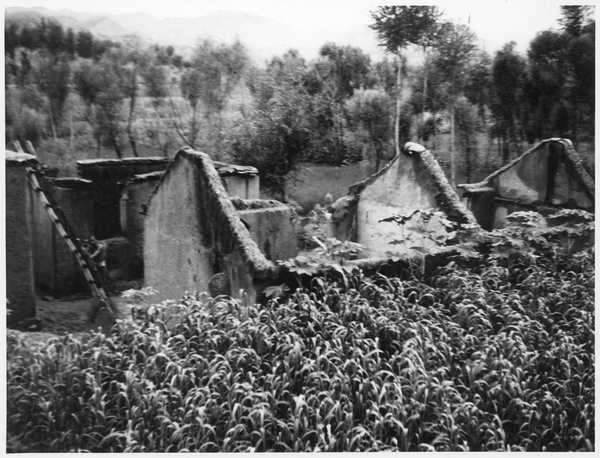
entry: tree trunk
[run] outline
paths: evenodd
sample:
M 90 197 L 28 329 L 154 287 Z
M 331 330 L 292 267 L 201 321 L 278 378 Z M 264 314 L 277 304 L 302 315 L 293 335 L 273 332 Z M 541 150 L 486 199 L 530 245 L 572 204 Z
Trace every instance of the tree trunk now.
M 401 77 L 402 69 L 402 56 L 401 49 L 399 46 L 398 51 L 398 63 L 397 86 L 396 113 L 395 126 L 395 149 L 396 155 L 400 155 L 400 126 L 401 104 L 401 85 L 402 81 Z
M 422 141 L 424 137 L 424 134 L 426 126 L 426 119 L 425 115 L 426 109 L 427 89 L 428 79 L 428 70 L 427 57 L 428 59 L 427 53 L 425 53 L 424 76 L 423 90 L 422 103 L 422 124 L 423 122 L 422 128 L 419 134 L 419 140 Z
M 71 150 L 73 150 L 74 146 L 74 132 L 72 114 L 69 118 L 70 141 L 69 144 Z
M 193 107 L 192 114 L 191 135 L 191 136 L 190 140 L 188 144 L 193 150 L 195 142 L 196 138 L 196 119 L 197 107 L 195 104 Z
M 451 173 L 451 183 L 452 187 L 456 187 L 456 152 L 455 129 L 455 108 L 453 103 L 451 107 L 451 144 L 450 151 Z
M 113 146 L 116 154 L 119 159 L 122 159 L 122 154 L 118 139 L 118 133 L 114 131 L 111 134 Z
M 466 171 L 466 182 L 471 184 L 471 178 L 473 166 L 472 149 L 471 149 L 469 133 L 465 132 L 465 149 Z
M 57 135 L 54 121 L 53 116 L 52 103 L 50 102 L 48 103 L 49 115 L 49 119 L 52 133 L 54 141 L 58 140 L 57 139 Z
M 128 123 L 127 130 L 129 141 L 133 151 L 134 157 L 139 157 L 136 146 L 136 141 L 133 135 L 132 128 L 133 115 L 135 107 L 135 96 L 131 97 L 130 108 Z
M 433 140 L 432 149 L 435 149 L 437 146 L 437 119 L 435 103 L 434 101 L 432 104 L 433 130 Z

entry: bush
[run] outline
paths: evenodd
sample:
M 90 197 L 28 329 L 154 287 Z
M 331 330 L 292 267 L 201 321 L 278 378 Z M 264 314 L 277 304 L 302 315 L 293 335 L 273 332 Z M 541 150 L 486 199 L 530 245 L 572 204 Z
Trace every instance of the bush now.
M 34 109 L 22 105 L 19 109 L 12 111 L 7 106 L 7 141 L 12 149 L 13 147 L 11 143 L 18 140 L 24 148 L 26 141 L 31 141 L 33 145 L 38 145 L 45 135 L 45 129 L 47 117 Z
M 51 339 L 42 349 L 28 348 L 16 337 L 9 338 L 7 407 L 9 451 L 173 452 L 178 451 L 387 451 L 456 450 L 590 451 L 594 449 L 594 257 L 590 252 L 560 254 L 550 262 L 534 262 L 511 272 L 491 259 L 472 270 L 452 264 L 442 268 L 425 282 L 352 272 L 345 275 L 345 286 L 333 278 L 313 277 L 309 287 L 288 293 L 261 306 L 225 297 L 208 298 L 201 294 L 135 310 L 134 321 L 118 321 L 109 336 L 98 333 L 86 335 L 80 340 L 68 335 Z

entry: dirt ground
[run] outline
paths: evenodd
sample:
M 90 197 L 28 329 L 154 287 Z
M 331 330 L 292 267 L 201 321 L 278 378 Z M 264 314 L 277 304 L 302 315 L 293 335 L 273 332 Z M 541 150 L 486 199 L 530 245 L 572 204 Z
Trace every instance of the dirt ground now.
M 87 332 L 101 330 L 108 333 L 113 319 L 121 319 L 126 320 L 131 318 L 131 309 L 133 305 L 126 299 L 120 297 L 120 290 L 115 290 L 108 295 L 113 307 L 114 315 L 110 316 L 101 313 L 92 323 L 88 320 L 95 302 L 93 297 L 86 295 L 80 295 L 62 298 L 55 298 L 45 295 L 38 295 L 36 299 L 36 317 L 41 321 L 42 329 L 37 332 L 25 332 L 13 330 L 8 330 L 8 335 L 16 335 L 22 338 L 28 343 L 38 346 L 44 344 L 49 338 L 70 334 L 77 337 Z

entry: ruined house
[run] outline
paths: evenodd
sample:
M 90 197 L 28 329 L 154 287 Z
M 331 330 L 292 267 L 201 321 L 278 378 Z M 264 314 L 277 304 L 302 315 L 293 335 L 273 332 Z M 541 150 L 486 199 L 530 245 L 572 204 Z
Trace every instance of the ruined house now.
M 141 278 L 159 291 L 159 300 L 180 297 L 184 292 L 205 291 L 218 284 L 217 292 L 238 296 L 243 289 L 251 300 L 256 300 L 265 287 L 284 282 L 289 275 L 277 262 L 298 255 L 298 218 L 290 207 L 277 201 L 259 199 L 258 171 L 254 168 L 212 162 L 206 154 L 182 147 L 172 161 L 161 158 L 104 159 L 78 162 L 79 177 L 65 178 L 41 177 L 40 184 L 77 237 L 109 238 L 109 262 L 117 278 Z M 378 266 L 392 258 L 408 258 L 434 247 L 430 235 L 444 231 L 445 220 L 491 229 L 501 226 L 506 215 L 515 210 L 530 209 L 543 212 L 567 207 L 594 211 L 594 184 L 568 140 L 550 139 L 541 143 L 479 183 L 462 185 L 468 208 L 459 199 L 432 154 L 420 145 L 408 143 L 398 155 L 380 171 L 350 188 L 347 195 L 323 210 L 319 224 L 326 226 L 320 234 L 359 243 L 365 247 L 362 257 L 354 262 L 360 266 Z M 21 320 L 35 315 L 35 286 L 59 296 L 86 288 L 86 284 L 71 253 L 43 213 L 43 207 L 27 184 L 27 168 L 39 166 L 34 155 L 7 152 L 7 296 L 10 304 L 19 304 L 15 317 Z M 395 215 L 407 215 L 406 224 L 385 220 Z M 433 216 L 420 221 L 419 216 L 428 212 Z
M 463 189 L 463 196 L 478 222 L 486 231 L 502 227 L 508 214 L 517 211 L 536 211 L 543 215 L 552 213 L 562 208 L 579 209 L 594 212 L 595 201 L 594 196 L 594 181 L 585 169 L 581 159 L 573 147 L 571 141 L 566 139 L 552 138 L 541 142 L 479 183 L 458 185 Z
M 381 258 L 392 255 L 402 255 L 409 256 L 414 253 L 413 247 L 426 248 L 433 243 L 427 236 L 427 232 L 445 231 L 439 219 L 443 217 L 455 222 L 472 224 L 476 223 L 472 215 L 466 208 L 448 182 L 437 161 L 430 152 L 422 146 L 415 143 L 407 143 L 404 147 L 402 153 L 393 158 L 386 166 L 372 176 L 350 188 L 349 195 L 338 200 L 332 207 L 333 234 L 337 239 L 357 242 L 366 247 L 368 257 Z M 425 211 L 438 211 L 441 215 L 436 216 L 426 223 L 420 222 L 418 216 L 404 227 L 395 222 L 382 221 L 394 215 L 408 215 L 416 210 Z M 405 244 L 402 240 L 410 238 L 410 244 Z M 427 226 L 424 231 L 420 226 Z
M 228 293 L 235 295 L 243 288 L 254 301 L 264 288 L 281 282 L 287 272 L 275 263 L 297 255 L 297 225 L 291 208 L 277 201 L 230 198 L 211 160 L 204 154 L 184 147 L 178 153 L 149 199 L 144 224 L 144 259 L 145 283 L 157 289 L 163 299 L 181 296 L 184 292 L 207 291 L 214 276 L 222 276 Z M 474 219 L 451 188 L 437 162 L 429 152 L 419 145 L 408 143 L 403 152 L 376 174 L 352 187 L 348 196 L 339 200 L 332 206 L 333 214 L 324 219 L 331 225 L 327 232 L 339 239 L 357 242 L 366 247 L 363 262 L 386 262 L 395 245 L 390 242 L 407 236 L 397 224 L 381 221 L 391 215 L 429 209 L 439 211 L 444 217 L 454 221 L 476 224 Z M 421 232 L 409 227 L 406 231 L 418 236 Z M 416 238 L 415 243 L 425 243 L 426 238 Z M 411 255 L 403 247 L 400 255 Z M 436 230 L 435 221 L 430 230 Z
M 184 292 L 207 291 L 212 279 L 218 276 L 222 278 L 222 292 L 237 296 L 243 288 L 254 301 L 258 292 L 275 280 L 278 270 L 273 261 L 296 256 L 296 237 L 290 207 L 277 202 L 235 199 L 237 209 L 228 194 L 216 168 L 207 155 L 186 147 L 179 150 L 149 199 L 144 222 L 144 273 L 145 283 L 157 289 L 161 299 L 180 297 Z
M 90 181 L 93 194 L 93 226 L 96 239 L 108 239 L 122 236 L 120 210 L 120 205 L 122 194 L 122 184 L 134 176 L 154 172 L 165 171 L 170 161 L 167 157 L 135 157 L 134 158 L 112 159 L 90 159 L 77 161 L 77 172 L 80 177 Z

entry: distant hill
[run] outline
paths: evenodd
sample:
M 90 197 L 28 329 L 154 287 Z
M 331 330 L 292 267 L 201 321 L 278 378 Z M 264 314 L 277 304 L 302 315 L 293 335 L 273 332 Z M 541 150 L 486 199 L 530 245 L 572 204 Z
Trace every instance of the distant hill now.
M 245 44 L 255 63 L 260 64 L 275 55 L 280 55 L 290 49 L 296 49 L 308 60 L 317 57 L 319 48 L 328 40 L 340 45 L 350 44 L 358 47 L 371 56 L 372 60 L 380 60 L 384 54 L 378 46 L 374 32 L 365 25 L 348 24 L 344 32 L 338 33 L 325 29 L 306 30 L 249 12 L 220 10 L 203 16 L 192 18 L 174 18 L 158 19 L 144 12 L 115 15 L 96 15 L 68 10 L 52 10 L 42 7 L 35 8 L 6 8 L 5 13 L 5 23 L 15 22 L 19 25 L 33 25 L 39 22 L 42 17 L 53 18 L 66 28 L 70 27 L 76 30 L 87 29 L 96 36 L 118 41 L 132 35 L 138 35 L 143 41 L 165 45 L 172 45 L 183 55 L 187 55 L 200 39 L 209 37 L 218 41 L 231 42 L 237 38 Z
M 71 28 L 75 31 L 84 30 L 88 30 L 97 37 L 117 40 L 121 37 L 127 36 L 133 33 L 107 17 L 93 15 L 86 13 L 79 13 L 64 9 L 59 11 L 54 11 L 41 7 L 34 8 L 7 8 L 5 12 L 5 24 L 15 23 L 21 27 L 30 27 L 34 26 L 40 22 L 42 18 L 52 19 L 61 24 L 64 29 Z

